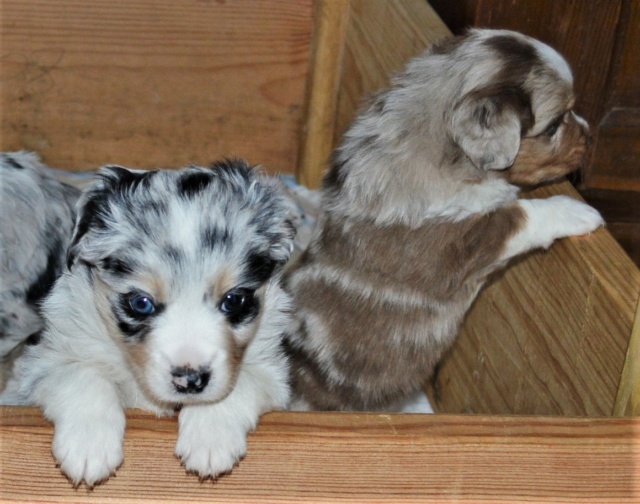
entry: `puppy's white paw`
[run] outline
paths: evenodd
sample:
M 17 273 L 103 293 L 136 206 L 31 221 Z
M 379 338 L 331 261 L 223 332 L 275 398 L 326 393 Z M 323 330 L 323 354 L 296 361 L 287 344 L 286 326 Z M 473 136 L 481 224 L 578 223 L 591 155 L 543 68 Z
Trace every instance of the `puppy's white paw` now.
M 581 236 L 592 232 L 604 224 L 604 220 L 598 211 L 585 203 L 564 195 L 557 195 L 549 198 L 545 201 L 553 205 L 555 226 L 557 227 L 557 238 L 568 236 Z
M 247 432 L 241 425 L 210 415 L 206 421 L 201 414 L 189 414 L 188 407 L 180 413 L 180 427 L 175 452 L 182 462 L 188 472 L 195 473 L 201 478 L 215 477 L 230 471 L 246 453 L 247 445 Z
M 526 217 L 526 223 L 517 233 L 510 238 L 506 245 L 501 259 L 506 260 L 536 248 L 547 248 L 556 240 L 564 237 L 585 235 L 594 231 L 599 227 L 604 225 L 604 221 L 598 211 L 583 202 L 564 195 L 557 195 L 546 199 L 519 200 L 518 204 L 525 213 Z
M 109 423 L 104 421 L 90 423 L 82 423 L 71 421 L 56 424 L 52 446 L 53 455 L 58 462 L 63 473 L 77 486 L 84 482 L 90 487 L 106 479 L 113 474 L 123 461 L 123 449 L 124 427 L 122 422 Z

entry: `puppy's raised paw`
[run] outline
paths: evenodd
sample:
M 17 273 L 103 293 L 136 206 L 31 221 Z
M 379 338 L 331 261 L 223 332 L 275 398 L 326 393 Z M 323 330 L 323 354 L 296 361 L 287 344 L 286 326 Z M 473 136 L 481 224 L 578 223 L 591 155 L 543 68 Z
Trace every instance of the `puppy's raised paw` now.
M 578 236 L 585 235 L 594 231 L 605 224 L 604 220 L 597 210 L 583 202 L 564 195 L 551 196 L 546 201 L 552 206 L 552 210 L 554 214 L 553 225 L 557 227 L 558 237 L 571 236 Z
M 213 478 L 230 471 L 246 453 L 247 447 L 246 439 L 247 433 L 238 423 L 230 422 L 226 419 L 220 418 L 206 407 L 187 407 L 181 411 L 179 433 L 175 453 L 180 459 L 188 472 L 197 474 L 201 479 Z
M 525 219 L 524 225 L 510 238 L 506 244 L 502 259 L 509 259 L 533 249 L 540 248 L 548 248 L 555 240 L 572 236 L 581 236 L 592 232 L 604 224 L 604 220 L 597 210 L 583 202 L 564 195 L 558 195 L 543 199 L 518 200 L 518 205 L 524 213 Z
M 52 447 L 53 454 L 63 472 L 76 487 L 84 482 L 91 488 L 96 484 L 109 478 L 123 462 L 123 447 L 124 427 L 104 422 L 94 423 L 90 425 L 67 422 L 56 426 Z

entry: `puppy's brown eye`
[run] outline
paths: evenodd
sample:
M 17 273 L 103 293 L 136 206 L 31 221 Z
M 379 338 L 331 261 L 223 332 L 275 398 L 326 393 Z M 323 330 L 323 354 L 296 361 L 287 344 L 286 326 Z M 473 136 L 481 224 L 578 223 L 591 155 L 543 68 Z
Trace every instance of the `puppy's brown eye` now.
M 231 314 L 235 314 L 243 309 L 247 302 L 247 295 L 241 291 L 236 292 L 228 292 L 224 297 L 220 305 L 220 309 L 225 313 Z
M 562 114 L 550 123 L 546 130 L 542 133 L 546 136 L 551 137 L 556 134 L 559 128 L 562 124 L 565 116 L 565 114 Z
M 258 313 L 259 309 L 259 303 L 254 291 L 249 289 L 237 288 L 231 290 L 224 294 L 218 306 L 220 310 L 227 318 L 232 325 L 236 325 L 253 320 Z

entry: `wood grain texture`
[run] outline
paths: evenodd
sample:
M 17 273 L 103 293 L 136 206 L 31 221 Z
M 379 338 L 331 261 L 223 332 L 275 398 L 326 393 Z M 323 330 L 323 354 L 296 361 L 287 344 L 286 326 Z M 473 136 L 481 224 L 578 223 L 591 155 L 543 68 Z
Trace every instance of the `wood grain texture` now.
M 172 454 L 177 427 L 175 419 L 157 419 L 137 411 L 129 411 L 125 447 L 125 460 L 116 477 L 88 492 L 84 487 L 74 490 L 53 463 L 50 452 L 52 429 L 35 409 L 0 408 L 0 496 L 3 502 L 89 502 L 93 503 L 174 502 L 253 502 L 268 503 L 335 502 L 487 503 L 491 502 L 622 503 L 638 502 L 640 495 L 640 475 L 637 464 L 640 453 L 640 419 L 550 419 L 519 417 L 478 417 L 472 416 L 281 413 L 265 415 L 257 431 L 249 437 L 248 455 L 233 472 L 214 483 L 187 475 Z
M 519 260 L 482 292 L 468 315 L 459 338 L 441 367 L 431 397 L 436 410 L 449 413 L 472 413 L 607 416 L 612 414 L 640 293 L 640 272 L 605 228 L 590 235 L 557 241 L 547 252 L 535 252 Z M 535 190 L 530 196 L 541 197 L 562 193 L 580 197 L 567 182 Z
M 612 222 L 608 224 L 608 228 L 615 238 L 625 250 L 625 251 L 638 267 L 640 268 L 640 222 L 628 223 L 630 222 Z
M 108 162 L 144 168 L 183 166 L 191 162 L 206 164 L 222 156 L 240 156 L 265 165 L 272 171 L 295 172 L 311 41 L 313 0 L 218 1 L 198 0 L 177 3 L 170 0 L 99 0 L 88 2 L 81 0 L 2 0 L 0 63 L 0 150 L 32 149 L 41 153 L 47 163 L 57 167 L 78 170 L 91 169 Z
M 626 190 L 624 186 L 619 183 L 621 179 L 615 178 L 617 183 L 614 189 L 591 189 L 580 191 L 582 195 L 588 203 L 599 210 L 607 222 L 607 228 L 624 249 L 636 265 L 640 267 L 640 178 L 637 179 L 638 190 Z M 640 161 L 637 166 L 640 168 Z
M 640 74 L 638 70 L 640 63 L 640 55 L 636 49 L 640 40 L 640 24 L 638 20 L 640 16 L 640 0 L 622 0 L 622 6 L 619 24 L 616 31 L 618 35 L 614 52 L 614 65 L 607 86 L 610 92 L 609 105 L 615 108 L 621 107 L 626 108 L 640 108 Z
M 613 52 L 613 61 L 608 76 L 605 104 L 600 122 L 596 125 L 595 146 L 588 187 L 593 188 L 612 188 L 604 184 L 609 180 L 626 189 L 640 190 L 640 53 L 637 49 L 640 43 L 640 0 L 622 0 L 622 7 L 619 21 L 615 29 L 616 43 Z M 635 241 L 640 247 L 640 234 Z
M 636 108 L 618 108 L 609 110 L 599 125 L 593 160 L 593 168 L 589 188 L 604 188 L 601 177 L 607 177 L 616 181 L 618 187 L 625 189 L 637 188 L 640 183 L 640 107 Z M 637 93 L 640 94 L 640 87 Z M 640 36 L 638 41 L 640 45 Z M 640 57 L 638 62 L 640 66 Z
M 336 116 L 338 93 L 342 71 L 345 41 L 349 17 L 350 0 L 316 0 L 314 19 L 315 25 L 310 74 L 307 86 L 307 107 L 304 126 L 301 132 L 300 161 L 298 171 L 298 180 L 307 186 L 314 188 L 319 187 L 334 145 L 334 132 L 336 125 Z
M 424 0 L 409 0 L 389 2 L 385 0 L 319 0 L 316 9 L 315 39 L 311 68 L 311 81 L 308 85 L 308 108 L 302 134 L 299 179 L 311 188 L 318 187 L 326 170 L 330 154 L 359 107 L 364 96 L 388 84 L 390 75 L 403 67 L 407 60 L 421 52 L 434 41 L 450 35 L 443 23 Z
M 636 313 L 635 320 L 622 374 L 613 413 L 614 416 L 640 416 L 640 303 L 639 301 Z
M 388 85 L 391 75 L 404 67 L 408 59 L 421 53 L 434 42 L 451 35 L 447 27 L 424 0 L 387 1 L 383 0 L 351 0 L 351 10 L 346 40 L 342 83 L 339 89 L 335 144 L 339 140 L 366 96 Z

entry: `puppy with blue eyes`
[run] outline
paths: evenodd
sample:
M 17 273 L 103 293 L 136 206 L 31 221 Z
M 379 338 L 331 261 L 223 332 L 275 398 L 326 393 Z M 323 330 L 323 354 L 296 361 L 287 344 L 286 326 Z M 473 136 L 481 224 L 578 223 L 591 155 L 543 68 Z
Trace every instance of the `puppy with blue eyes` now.
M 175 452 L 187 470 L 207 479 L 229 471 L 246 452 L 246 437 L 265 411 L 286 407 L 289 396 L 287 363 L 280 347 L 281 334 L 288 321 L 290 301 L 277 280 L 292 251 L 294 231 L 288 219 L 286 205 L 275 184 L 241 161 L 225 161 L 208 168 L 190 167 L 182 170 L 134 171 L 115 166 L 103 167 L 96 182 L 80 197 L 76 226 L 68 253 L 68 267 L 43 305 L 46 327 L 41 342 L 27 351 L 17 366 L 23 399 L 40 407 L 55 428 L 52 450 L 63 472 L 75 484 L 94 485 L 111 476 L 123 461 L 123 438 L 125 430 L 125 408 L 141 408 L 163 416 L 179 410 L 179 431 Z

